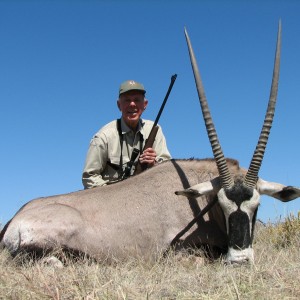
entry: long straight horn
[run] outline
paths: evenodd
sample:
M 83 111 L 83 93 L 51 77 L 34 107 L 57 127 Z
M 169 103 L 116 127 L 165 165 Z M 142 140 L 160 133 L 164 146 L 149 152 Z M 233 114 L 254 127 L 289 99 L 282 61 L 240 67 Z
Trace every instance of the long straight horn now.
M 268 140 L 269 135 L 272 125 L 277 97 L 279 76 L 280 63 L 281 41 L 281 20 L 279 22 L 276 51 L 275 58 L 273 74 L 270 96 L 267 110 L 264 122 L 259 139 L 259 140 L 252 158 L 247 174 L 246 174 L 244 182 L 248 187 L 253 188 L 256 184 L 258 177 L 258 175 L 262 162 Z
M 190 58 L 192 66 L 198 94 L 203 116 L 208 135 L 211 145 L 213 153 L 222 182 L 223 187 L 228 189 L 233 186 L 233 181 L 230 173 L 218 139 L 217 135 L 210 112 L 204 90 L 200 74 L 190 40 L 187 32 L 185 28 L 185 34 L 188 46 Z

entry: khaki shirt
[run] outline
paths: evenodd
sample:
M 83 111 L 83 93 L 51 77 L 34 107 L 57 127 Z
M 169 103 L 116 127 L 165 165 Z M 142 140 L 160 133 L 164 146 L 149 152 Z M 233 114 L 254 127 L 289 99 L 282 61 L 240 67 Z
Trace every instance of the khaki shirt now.
M 109 123 L 103 127 L 95 134 L 90 143 L 86 159 L 82 177 L 82 182 L 85 188 L 85 189 L 104 185 L 118 181 L 120 174 L 130 160 L 133 148 L 140 150 L 143 148 L 145 141 L 148 137 L 154 123 L 153 121 L 145 120 L 140 119 L 137 132 L 135 134 L 121 118 L 121 129 L 123 138 L 122 155 L 122 170 L 119 169 L 120 165 L 121 151 L 120 138 L 117 126 L 117 121 L 115 120 Z M 171 159 L 171 156 L 167 148 L 166 141 L 161 128 L 159 128 L 152 148 L 155 150 L 157 155 L 156 160 L 158 162 Z M 133 165 L 131 174 L 133 174 L 138 157 Z

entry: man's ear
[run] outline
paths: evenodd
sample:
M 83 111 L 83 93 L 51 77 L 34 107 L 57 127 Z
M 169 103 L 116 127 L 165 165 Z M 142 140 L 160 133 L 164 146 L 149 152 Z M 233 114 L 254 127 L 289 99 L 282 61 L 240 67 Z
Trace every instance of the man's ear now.
M 145 110 L 148 104 L 148 101 L 145 97 L 144 102 L 144 110 Z
M 120 104 L 120 100 L 118 98 L 117 103 L 117 105 L 120 111 L 121 111 Z

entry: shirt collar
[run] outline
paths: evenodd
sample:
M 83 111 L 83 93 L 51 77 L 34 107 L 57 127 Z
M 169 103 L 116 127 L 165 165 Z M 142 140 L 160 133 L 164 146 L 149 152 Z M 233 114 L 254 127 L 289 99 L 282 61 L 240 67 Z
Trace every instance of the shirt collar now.
M 122 134 L 125 134 L 130 132 L 131 131 L 132 131 L 125 122 L 121 116 L 121 126 Z M 143 129 L 145 122 L 144 120 L 140 118 L 137 129 L 137 132 L 140 132 L 143 136 L 144 134 L 144 127 Z

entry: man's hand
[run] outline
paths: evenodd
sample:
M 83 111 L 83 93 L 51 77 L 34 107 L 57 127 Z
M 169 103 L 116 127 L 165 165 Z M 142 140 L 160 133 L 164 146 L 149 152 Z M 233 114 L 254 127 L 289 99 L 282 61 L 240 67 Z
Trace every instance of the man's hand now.
M 152 148 L 146 148 L 143 153 L 140 155 L 139 160 L 141 164 L 148 164 L 148 167 L 152 167 L 155 163 L 156 153 L 154 149 Z

